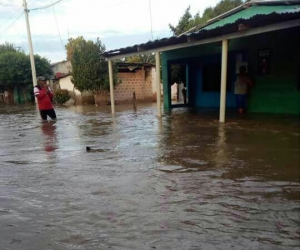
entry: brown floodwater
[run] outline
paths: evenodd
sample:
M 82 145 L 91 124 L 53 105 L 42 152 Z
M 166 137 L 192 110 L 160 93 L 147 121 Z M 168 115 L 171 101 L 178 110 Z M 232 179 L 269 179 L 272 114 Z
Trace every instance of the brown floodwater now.
M 233 114 L 229 115 L 226 124 L 219 124 L 217 111 L 198 112 L 193 110 L 178 109 L 165 114 L 162 119 L 156 118 L 156 104 L 138 105 L 137 111 L 130 106 L 116 106 L 117 112 L 115 117 L 110 116 L 110 106 L 56 107 L 58 121 L 42 123 L 35 106 L 0 106 L 0 250 L 48 250 L 149 249 L 202 249 L 206 250 L 223 249 L 266 249 L 271 250 L 300 249 L 300 189 L 299 180 L 300 148 L 299 121 L 297 117 L 269 115 L 248 115 L 240 118 Z M 90 152 L 85 151 L 87 146 L 91 148 Z

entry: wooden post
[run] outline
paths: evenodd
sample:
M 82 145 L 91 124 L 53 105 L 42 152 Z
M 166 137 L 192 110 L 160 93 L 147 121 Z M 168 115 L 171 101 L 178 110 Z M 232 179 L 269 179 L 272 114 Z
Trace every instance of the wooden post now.
M 226 122 L 225 121 L 226 100 L 226 94 L 227 76 L 227 69 L 228 51 L 228 40 L 223 40 L 222 43 L 222 59 L 221 78 L 221 83 L 220 102 L 220 112 L 219 121 L 222 123 Z
M 136 94 L 134 90 L 133 95 L 133 107 L 136 112 Z
M 108 61 L 109 71 L 109 75 L 110 87 L 110 91 L 111 107 L 111 111 L 113 115 L 115 114 L 115 110 L 114 93 L 113 78 L 112 61 L 110 60 Z

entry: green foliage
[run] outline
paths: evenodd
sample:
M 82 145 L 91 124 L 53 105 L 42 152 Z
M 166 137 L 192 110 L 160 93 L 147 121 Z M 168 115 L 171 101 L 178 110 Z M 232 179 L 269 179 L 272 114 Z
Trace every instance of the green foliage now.
M 190 6 L 186 9 L 183 15 L 179 20 L 177 26 L 172 26 L 170 23 L 169 26 L 174 35 L 180 35 L 186 32 L 195 27 L 196 27 L 195 31 L 196 30 L 203 26 L 207 21 L 224 13 L 242 4 L 244 0 L 222 0 L 214 7 L 209 7 L 205 9 L 202 16 L 200 16 L 199 12 L 193 17 L 190 12 Z M 177 64 L 173 64 L 171 67 L 171 83 L 180 82 L 186 82 L 185 75 L 185 68 L 181 65 Z
M 155 54 L 151 54 L 153 53 L 149 54 L 141 55 L 130 56 L 132 57 L 127 57 L 125 60 L 125 62 L 130 63 L 150 63 L 155 64 Z
M 0 54 L 0 85 L 5 85 L 11 87 L 15 85 L 26 85 L 33 81 L 32 80 L 30 81 L 31 74 L 30 63 L 29 59 L 26 55 L 22 53 L 9 51 L 4 53 Z
M 74 53 L 75 49 L 75 48 L 79 48 L 84 45 L 85 41 L 86 42 L 82 36 L 80 36 L 74 39 L 72 38 L 69 39 L 67 45 L 66 43 L 65 47 L 67 51 L 67 60 L 70 61 L 71 61 L 73 53 Z
M 169 24 L 169 26 L 171 30 L 174 34 L 175 35 L 179 35 L 186 31 L 190 28 L 191 24 L 193 21 L 192 15 L 190 13 L 190 5 L 185 11 L 185 12 L 181 18 L 180 19 L 176 27 Z
M 185 65 L 179 64 L 171 64 L 171 84 L 176 83 L 186 82 L 186 75 Z
M 200 12 L 196 13 L 194 17 L 190 14 L 190 7 L 188 7 L 176 26 L 169 24 L 169 26 L 174 35 L 178 35 L 182 34 L 187 31 L 196 26 L 200 27 L 204 25 L 207 21 L 224 13 L 242 4 L 244 0 L 222 0 L 214 7 L 209 7 L 205 9 L 202 16 L 201 17 L 199 13 Z
M 28 86 L 32 85 L 32 77 L 30 59 L 28 54 L 27 56 L 24 52 L 16 51 L 13 46 L 7 43 L 0 46 L 0 85 L 9 87 L 20 86 Z M 38 56 L 40 55 L 35 55 L 35 62 L 37 75 L 42 75 L 51 74 L 50 62 L 45 58 Z
M 71 97 L 70 96 L 68 90 L 63 89 L 58 91 L 55 94 L 54 98 L 54 102 L 58 104 L 64 104 L 68 101 L 69 101 Z
M 8 52 L 15 52 L 17 51 L 14 46 L 14 45 L 7 42 L 3 43 L 5 44 L 0 44 L 0 54 L 2 54 Z
M 102 54 L 105 52 L 105 46 L 98 38 L 96 42 L 83 40 L 79 36 L 80 44 L 76 42 L 76 46 L 72 48 L 71 62 L 72 66 L 72 81 L 76 89 L 80 91 L 91 91 L 96 92 L 109 90 L 109 83 L 108 64 Z M 116 78 L 117 70 L 115 66 L 113 66 L 114 72 L 114 84 L 117 84 Z M 71 44 L 77 39 L 69 40 L 70 44 L 67 44 L 66 47 L 71 48 Z
M 51 69 L 50 61 L 46 58 L 39 55 L 34 55 L 35 63 L 36 72 L 37 76 L 44 76 L 53 74 L 52 70 Z

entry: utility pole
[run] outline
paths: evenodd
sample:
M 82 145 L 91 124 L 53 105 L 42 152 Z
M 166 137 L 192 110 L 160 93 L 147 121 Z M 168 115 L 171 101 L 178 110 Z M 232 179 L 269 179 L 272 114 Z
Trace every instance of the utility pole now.
M 33 86 L 37 85 L 36 76 L 35 62 L 34 57 L 32 42 L 30 28 L 28 14 L 29 10 L 27 9 L 27 5 L 26 0 L 23 0 L 23 4 L 24 8 L 26 22 L 27 32 L 28 41 L 30 54 L 31 69 L 32 73 Z

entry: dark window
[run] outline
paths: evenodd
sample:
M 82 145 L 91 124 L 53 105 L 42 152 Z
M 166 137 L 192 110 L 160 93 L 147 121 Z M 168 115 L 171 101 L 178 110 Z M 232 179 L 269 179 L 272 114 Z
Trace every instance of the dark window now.
M 203 83 L 202 88 L 203 92 L 220 92 L 221 80 L 221 65 L 219 64 L 211 64 L 203 66 Z M 231 85 L 229 79 L 229 65 L 228 65 L 227 84 L 227 91 L 230 91 L 231 89 Z

